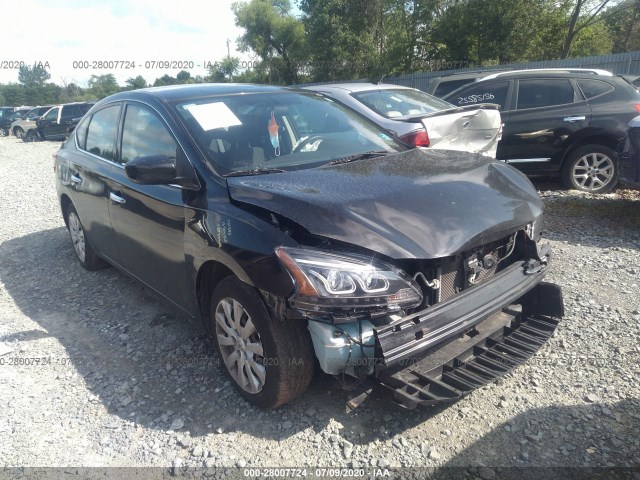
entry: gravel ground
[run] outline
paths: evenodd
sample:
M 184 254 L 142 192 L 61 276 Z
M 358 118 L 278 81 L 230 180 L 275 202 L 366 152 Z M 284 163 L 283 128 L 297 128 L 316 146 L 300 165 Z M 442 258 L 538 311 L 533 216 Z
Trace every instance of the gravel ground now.
M 502 379 L 449 406 L 406 411 L 397 408 L 383 392 L 374 393 L 354 414 L 345 413 L 346 392 L 330 376 L 318 375 L 308 393 L 276 411 L 265 412 L 249 406 L 233 391 L 202 328 L 133 280 L 113 269 L 89 273 L 78 266 L 57 205 L 52 168 L 52 155 L 60 144 L 53 142 L 27 144 L 12 138 L 0 138 L 0 409 L 0 467 L 95 466 L 157 466 L 176 474 L 185 467 L 424 467 L 459 466 L 463 477 L 491 479 L 510 466 L 640 466 L 640 341 L 640 198 L 633 191 L 594 196 L 564 190 L 554 182 L 536 182 L 547 205 L 545 236 L 554 248 L 555 257 L 550 279 L 563 286 L 567 313 L 556 334 L 535 358 Z

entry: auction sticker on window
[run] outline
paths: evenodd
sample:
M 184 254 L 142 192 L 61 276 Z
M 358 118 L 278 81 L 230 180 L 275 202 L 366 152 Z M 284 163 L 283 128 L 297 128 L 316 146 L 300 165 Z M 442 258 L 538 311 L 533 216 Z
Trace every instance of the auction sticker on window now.
M 223 102 L 214 102 L 216 103 L 195 104 L 185 105 L 185 109 L 189 111 L 204 130 L 207 131 L 219 128 L 225 128 L 242 125 L 241 121 L 234 114 Z

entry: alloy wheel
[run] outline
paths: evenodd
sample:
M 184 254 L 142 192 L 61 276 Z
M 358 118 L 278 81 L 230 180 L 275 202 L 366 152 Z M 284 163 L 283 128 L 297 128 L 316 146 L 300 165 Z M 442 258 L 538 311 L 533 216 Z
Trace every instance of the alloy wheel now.
M 582 189 L 586 191 L 596 191 L 601 189 L 610 183 L 614 179 L 615 167 L 613 161 L 610 157 L 601 153 L 590 153 L 579 158 L 575 163 L 571 172 L 573 178 L 576 184 Z
M 262 342 L 250 316 L 240 302 L 229 297 L 221 299 L 215 310 L 215 325 L 217 341 L 225 364 L 229 372 L 238 385 L 247 392 L 253 394 L 259 393 L 265 384 L 266 370 L 264 363 L 264 351 Z
M 83 228 L 78 217 L 75 212 L 70 212 L 68 220 L 69 226 L 69 230 L 73 245 L 76 253 L 81 262 L 84 262 L 86 257 L 85 248 L 85 238 Z

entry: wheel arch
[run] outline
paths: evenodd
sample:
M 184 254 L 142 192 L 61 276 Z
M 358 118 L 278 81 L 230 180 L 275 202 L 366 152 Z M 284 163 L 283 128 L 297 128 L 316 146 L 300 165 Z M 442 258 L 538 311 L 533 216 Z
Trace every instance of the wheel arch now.
M 245 282 L 244 278 L 239 277 L 233 270 L 226 265 L 216 260 L 209 260 L 202 264 L 198 271 L 196 282 L 196 290 L 199 312 L 205 328 L 210 331 L 210 312 L 212 295 L 217 285 L 224 279 L 230 276 L 234 276 L 239 278 Z
M 565 150 L 562 160 L 561 169 L 564 167 L 565 163 L 576 150 L 588 145 L 599 145 L 607 147 L 616 152 L 620 140 L 614 136 L 601 133 L 601 134 L 590 136 L 585 136 L 577 140 Z
M 63 218 L 66 226 L 68 227 L 68 219 L 67 212 L 70 205 L 72 205 L 72 202 L 69 196 L 65 194 L 62 194 L 60 198 L 60 205 Z

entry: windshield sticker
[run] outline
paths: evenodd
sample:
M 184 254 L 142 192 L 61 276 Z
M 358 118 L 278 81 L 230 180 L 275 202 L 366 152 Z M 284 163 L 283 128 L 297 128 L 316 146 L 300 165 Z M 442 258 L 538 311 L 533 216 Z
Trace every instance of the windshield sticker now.
M 276 157 L 280 156 L 279 133 L 279 127 L 276 121 L 275 116 L 273 110 L 268 125 L 268 130 L 270 137 L 271 143 L 274 149 L 274 153 Z
M 241 121 L 234 114 L 224 103 L 220 102 L 195 105 L 194 104 L 186 105 L 184 108 L 189 111 L 200 125 L 205 131 L 242 125 Z

